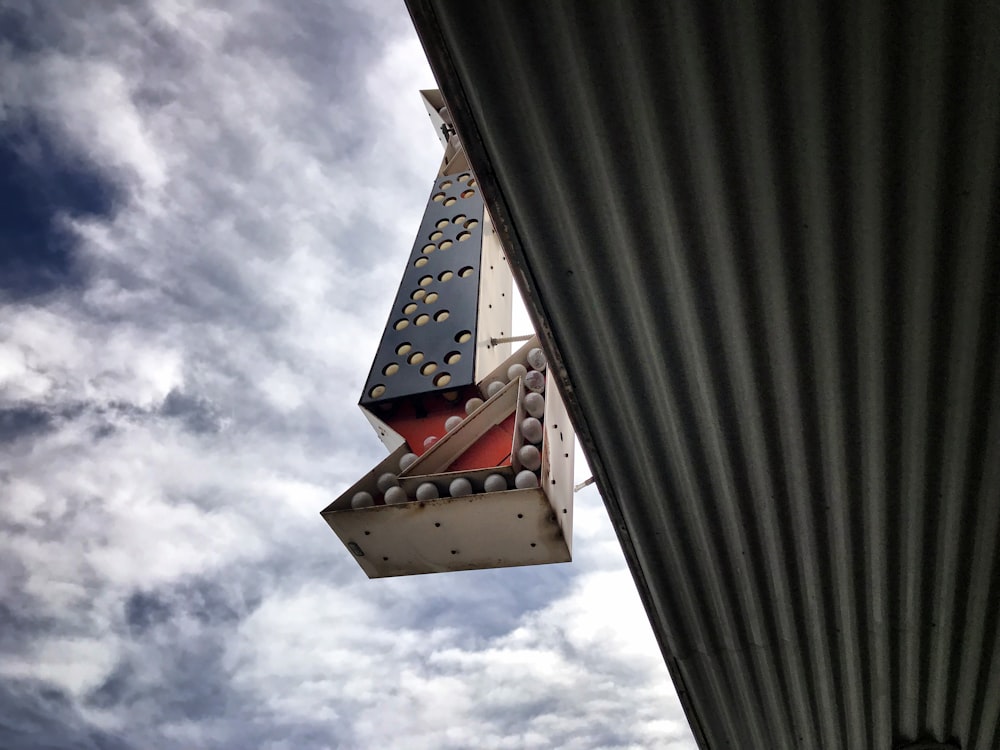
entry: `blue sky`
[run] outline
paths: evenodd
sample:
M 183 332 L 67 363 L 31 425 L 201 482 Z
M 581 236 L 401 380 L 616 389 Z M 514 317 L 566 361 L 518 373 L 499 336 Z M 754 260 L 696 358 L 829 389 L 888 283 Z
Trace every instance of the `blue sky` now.
M 599 498 L 592 487 L 576 495 L 574 564 L 370 581 L 317 514 L 385 451 L 356 405 L 436 171 L 441 148 L 416 92 L 435 85 L 402 2 L 15 2 L 0 2 L 0 732 L 0 748 L 62 748 L 695 748 Z

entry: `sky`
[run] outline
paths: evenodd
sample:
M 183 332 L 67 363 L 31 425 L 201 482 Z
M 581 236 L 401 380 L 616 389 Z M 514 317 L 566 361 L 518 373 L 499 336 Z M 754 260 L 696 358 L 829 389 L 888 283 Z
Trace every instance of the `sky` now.
M 368 580 L 318 513 L 386 453 L 357 404 L 438 166 L 442 149 L 417 93 L 435 83 L 402 1 L 158 0 L 67 2 L 0 0 L 0 749 L 9 750 L 196 748 L 405 748 L 674 748 L 695 747 L 603 506 L 593 485 L 576 494 L 573 564 Z

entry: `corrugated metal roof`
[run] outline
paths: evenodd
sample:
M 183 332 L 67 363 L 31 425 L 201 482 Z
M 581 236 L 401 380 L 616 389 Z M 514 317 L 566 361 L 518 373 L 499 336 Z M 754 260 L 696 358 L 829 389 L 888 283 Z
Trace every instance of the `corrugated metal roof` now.
M 613 3 L 408 0 L 412 15 L 515 267 L 523 293 L 562 378 L 562 387 L 696 736 L 703 748 L 888 748 L 919 739 L 951 741 L 966 749 L 1000 747 L 1000 236 L 1000 4 L 978 3 Z

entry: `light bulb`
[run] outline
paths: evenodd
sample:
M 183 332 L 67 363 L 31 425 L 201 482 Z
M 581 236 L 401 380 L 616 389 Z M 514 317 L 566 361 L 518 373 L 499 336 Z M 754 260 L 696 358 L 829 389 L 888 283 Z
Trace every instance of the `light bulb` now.
M 389 471 L 379 476 L 377 480 L 377 486 L 380 491 L 384 493 L 389 489 L 399 484 L 397 476 Z
M 386 491 L 384 495 L 385 504 L 402 504 L 407 502 L 408 498 L 406 493 L 400 486 L 393 486 Z
M 519 472 L 515 478 L 515 486 L 519 489 L 529 489 L 539 487 L 539 480 L 535 473 L 530 470 L 526 469 Z
M 523 467 L 532 471 L 538 470 L 541 465 L 541 455 L 539 450 L 536 446 L 529 444 L 525 444 L 519 449 L 518 454 L 519 459 Z
M 541 371 L 533 370 L 524 377 L 524 384 L 529 390 L 540 394 L 545 390 L 545 376 Z
M 520 427 L 522 435 L 527 442 L 536 444 L 542 442 L 543 430 L 541 422 L 536 417 L 528 417 L 522 420 Z
M 519 377 L 524 377 L 528 371 L 523 364 L 515 363 L 508 368 L 507 373 L 508 382 L 514 380 Z
M 504 476 L 500 474 L 492 474 L 487 476 L 484 482 L 484 488 L 485 492 L 497 492 L 507 490 L 508 488 L 507 482 Z
M 420 501 L 426 501 L 436 499 L 439 497 L 439 492 L 437 486 L 431 482 L 426 482 L 419 485 L 416 491 L 416 498 Z
M 463 476 L 452 480 L 449 486 L 449 493 L 451 497 L 460 497 L 472 494 L 473 490 L 471 481 Z
M 370 507 L 374 505 L 374 500 L 371 494 L 365 491 L 359 491 L 352 497 L 351 504 L 351 508 L 356 509 Z
M 525 395 L 523 402 L 525 409 L 530 416 L 540 419 L 543 417 L 545 405 L 544 397 L 539 393 L 532 392 Z
M 547 360 L 545 355 L 541 348 L 532 348 L 527 355 L 527 362 L 532 369 L 539 371 L 545 371 Z

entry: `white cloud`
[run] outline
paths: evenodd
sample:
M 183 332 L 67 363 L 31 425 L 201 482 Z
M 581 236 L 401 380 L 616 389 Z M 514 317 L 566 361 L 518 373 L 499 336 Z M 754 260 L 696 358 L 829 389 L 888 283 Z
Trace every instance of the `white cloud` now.
M 34 643 L 31 651 L 3 663 L 3 671 L 6 677 L 31 677 L 48 681 L 66 688 L 74 695 L 79 695 L 98 684 L 113 667 L 117 656 L 117 651 L 112 641 L 102 637 L 81 638 L 75 637 L 43 637 Z
M 145 120 L 135 104 L 127 72 L 108 62 L 86 62 L 60 55 L 47 57 L 42 68 L 35 72 L 40 80 L 54 87 L 47 95 L 54 106 L 48 114 L 52 121 L 60 124 L 73 145 L 84 150 L 91 159 L 135 180 L 141 189 L 157 189 L 166 181 L 166 166 Z
M 464 643 L 461 634 L 444 629 L 423 630 L 418 622 L 390 622 L 360 591 L 324 584 L 271 598 L 244 623 L 230 653 L 237 684 L 251 691 L 274 712 L 303 718 L 326 714 L 333 723 L 354 728 L 352 736 L 340 740 L 339 747 L 399 746 L 403 737 L 407 748 L 516 747 L 588 747 L 689 746 L 681 711 L 657 674 L 660 664 L 649 659 L 656 648 L 626 574 L 620 572 L 583 575 L 570 592 L 537 611 L 524 612 L 516 629 L 484 644 Z

